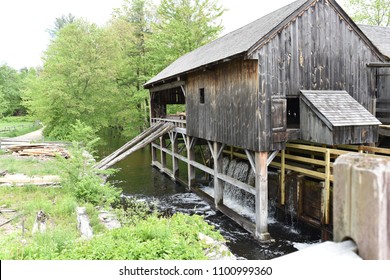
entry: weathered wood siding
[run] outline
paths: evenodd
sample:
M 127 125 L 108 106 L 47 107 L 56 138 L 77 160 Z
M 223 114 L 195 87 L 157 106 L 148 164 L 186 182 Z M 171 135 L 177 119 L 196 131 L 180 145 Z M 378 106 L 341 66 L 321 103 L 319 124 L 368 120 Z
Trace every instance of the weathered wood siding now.
M 380 68 L 376 70 L 377 72 L 378 93 L 377 94 L 376 115 L 379 120 L 384 124 L 390 124 L 390 68 Z
M 186 85 L 186 94 L 187 134 L 193 136 L 253 150 L 257 150 L 258 135 L 257 130 L 256 123 L 257 94 L 258 90 L 257 83 L 257 61 L 251 60 L 236 60 L 220 64 L 214 68 L 205 71 L 193 73 L 188 75 Z M 199 88 L 204 88 L 205 103 L 200 104 Z
M 301 89 L 322 90 L 345 90 L 367 109 L 371 112 L 373 108 L 372 99 L 375 93 L 375 72 L 365 66 L 369 62 L 380 61 L 374 53 L 339 14 L 324 0 L 320 0 L 304 12 L 273 37 L 265 44 L 252 54 L 253 58 L 259 58 L 259 100 L 265 99 L 267 95 L 292 96 L 298 96 Z M 268 143 L 260 144 L 260 150 L 272 148 L 272 140 Z
M 370 125 L 336 126 L 329 128 L 313 111 L 306 103 L 301 100 L 300 106 L 301 110 L 301 115 L 304 116 L 304 125 L 301 125 L 301 138 L 302 140 L 330 145 L 352 144 L 369 143 L 374 143 L 378 141 L 378 126 Z

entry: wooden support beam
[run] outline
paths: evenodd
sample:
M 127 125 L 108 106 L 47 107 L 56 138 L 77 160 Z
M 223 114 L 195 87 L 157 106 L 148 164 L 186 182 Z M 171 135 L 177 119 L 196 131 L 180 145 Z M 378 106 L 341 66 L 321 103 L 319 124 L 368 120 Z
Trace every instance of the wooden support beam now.
M 172 154 L 171 153 L 172 159 L 172 179 L 175 180 L 179 175 L 179 161 L 177 157 L 174 155 L 178 153 L 178 141 L 177 136 L 178 136 L 177 132 L 171 131 L 169 134 L 171 144 L 171 148 Z
M 280 200 L 281 205 L 284 205 L 285 203 L 285 175 L 286 171 L 285 164 L 285 150 L 282 150 L 281 153 L 281 166 L 280 173 L 281 171 L 280 180 L 280 186 L 281 198 L 281 202 Z
M 223 172 L 223 160 L 222 153 L 224 145 L 220 143 L 214 141 L 213 146 L 213 152 L 212 152 L 214 163 L 214 199 L 215 207 L 218 209 L 219 206 L 223 204 L 223 198 L 224 186 L 223 181 L 217 175 Z
M 256 186 L 255 195 L 255 222 L 256 224 L 255 237 L 261 241 L 266 241 L 270 239 L 270 236 L 268 232 L 268 181 L 267 166 L 268 152 L 255 152 L 255 188 Z
M 269 157 L 268 157 L 267 161 L 267 165 L 268 167 L 271 162 L 272 162 L 279 152 L 280 151 L 273 151 Z
M 329 224 L 330 220 L 330 183 L 331 179 L 330 160 L 330 151 L 328 148 L 325 153 L 325 177 L 324 196 L 324 220 L 325 224 Z
M 164 168 L 165 170 L 166 164 L 166 154 L 163 150 L 164 147 L 165 149 L 165 140 L 163 136 L 161 136 L 160 139 L 160 149 L 161 147 L 160 151 L 161 165 L 161 170 L 162 172 Z
M 194 148 L 196 139 L 195 137 L 187 136 L 187 138 L 185 142 L 187 150 L 188 168 L 188 187 L 190 190 L 193 186 L 195 179 L 195 167 L 190 164 L 190 161 L 195 161 L 195 150 Z

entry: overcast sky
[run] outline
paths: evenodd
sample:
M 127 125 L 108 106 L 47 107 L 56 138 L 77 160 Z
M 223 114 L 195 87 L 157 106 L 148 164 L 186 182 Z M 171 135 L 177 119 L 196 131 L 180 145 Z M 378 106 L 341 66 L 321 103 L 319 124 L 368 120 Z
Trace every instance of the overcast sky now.
M 14 68 L 19 69 L 25 67 L 34 67 L 42 64 L 41 59 L 42 54 L 49 43 L 50 37 L 46 30 L 52 27 L 55 19 L 62 15 L 71 13 L 77 17 L 82 17 L 92 22 L 103 25 L 107 22 L 111 15 L 113 9 L 121 6 L 123 0 L 0 0 L 0 64 L 5 63 Z M 262 16 L 294 1 L 295 0 L 220 0 L 220 2 L 227 10 L 223 17 L 223 23 L 225 27 L 224 34 L 234 30 L 261 17 Z

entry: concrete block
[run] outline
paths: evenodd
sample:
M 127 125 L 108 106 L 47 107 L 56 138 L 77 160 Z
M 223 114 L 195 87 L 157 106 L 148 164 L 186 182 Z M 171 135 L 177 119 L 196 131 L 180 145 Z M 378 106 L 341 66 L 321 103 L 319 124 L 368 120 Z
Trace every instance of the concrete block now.
M 355 241 L 358 247 L 358 254 L 364 259 L 390 259 L 390 158 L 386 158 L 363 154 L 347 154 L 339 157 L 334 164 L 334 188 L 333 195 L 334 209 L 333 213 L 334 217 L 334 240 L 338 242 L 349 238 Z

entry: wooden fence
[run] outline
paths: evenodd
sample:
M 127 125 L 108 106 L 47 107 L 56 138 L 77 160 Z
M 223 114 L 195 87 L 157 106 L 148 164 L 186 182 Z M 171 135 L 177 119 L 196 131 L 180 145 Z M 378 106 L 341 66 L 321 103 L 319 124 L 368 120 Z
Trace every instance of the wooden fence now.
M 279 152 L 269 166 L 279 169 L 281 173 L 280 184 L 281 195 L 280 202 L 283 206 L 285 203 L 285 185 L 286 171 L 290 170 L 306 176 L 324 181 L 324 197 L 323 220 L 324 224 L 329 224 L 330 220 L 330 202 L 331 186 L 334 180 L 333 171 L 333 166 L 334 162 L 338 156 L 349 153 L 366 153 L 378 156 L 390 156 L 390 149 L 365 146 L 349 145 L 342 145 L 332 148 L 305 143 L 295 142 L 286 144 L 286 149 Z M 247 156 L 243 153 L 237 152 L 232 149 L 228 150 L 225 150 L 224 153 L 238 158 L 247 159 Z

